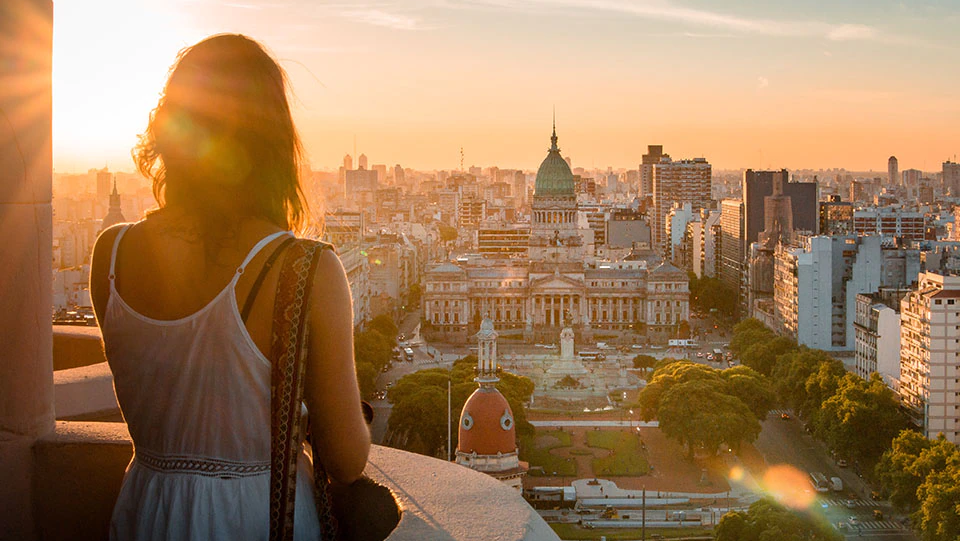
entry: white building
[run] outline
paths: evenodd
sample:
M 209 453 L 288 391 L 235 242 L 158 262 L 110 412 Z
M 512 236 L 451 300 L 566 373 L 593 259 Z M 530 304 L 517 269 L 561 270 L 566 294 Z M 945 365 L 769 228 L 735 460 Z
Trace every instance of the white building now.
M 779 244 L 775 257 L 774 280 L 774 310 L 781 332 L 794 337 L 799 344 L 828 351 L 851 351 L 855 349 L 856 294 L 877 292 L 881 287 L 908 287 L 915 282 L 920 269 L 919 252 L 884 245 L 880 236 L 814 236 L 801 238 L 801 247 L 786 248 Z
M 912 419 L 928 438 L 935 439 L 940 432 L 951 442 L 960 445 L 960 358 L 960 276 L 947 275 L 925 272 L 920 275 L 917 289 L 908 294 L 901 302 L 901 315 L 902 319 L 899 392 L 902 404 L 910 410 Z
M 895 307 L 890 307 L 882 294 L 857 294 L 856 315 L 854 324 L 856 372 L 861 378 L 868 379 L 872 373 L 879 373 L 887 385 L 896 392 L 898 391 L 900 374 L 900 347 L 901 343 L 899 301 L 896 294 L 889 301 L 894 301 Z

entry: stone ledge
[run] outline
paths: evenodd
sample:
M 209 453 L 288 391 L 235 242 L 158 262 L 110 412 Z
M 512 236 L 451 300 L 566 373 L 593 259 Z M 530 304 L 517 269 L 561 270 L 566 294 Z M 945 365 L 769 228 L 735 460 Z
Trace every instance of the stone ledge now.
M 498 539 L 503 541 L 554 540 L 559 539 L 550 528 L 516 491 L 485 475 L 455 464 L 381 446 L 372 446 L 365 474 L 390 490 L 402 512 L 400 523 L 387 539 L 397 541 Z M 126 468 L 132 455 L 132 444 L 125 423 L 58 421 L 55 432 L 38 440 L 33 447 L 33 507 L 39 539 L 106 539 L 112 510 Z
M 102 347 L 100 330 L 96 327 L 73 326 L 67 325 L 53 325 L 53 361 L 54 371 L 57 371 L 102 363 L 106 361 Z
M 56 419 L 61 420 L 94 414 L 100 412 L 118 412 L 119 408 L 114 391 L 112 373 L 106 362 L 102 362 L 97 364 L 62 370 L 54 372 L 54 397 Z

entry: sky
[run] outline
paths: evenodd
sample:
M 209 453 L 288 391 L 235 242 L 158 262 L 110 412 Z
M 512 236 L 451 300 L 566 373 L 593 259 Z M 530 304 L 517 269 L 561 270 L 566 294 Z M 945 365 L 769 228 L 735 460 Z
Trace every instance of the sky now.
M 960 149 L 960 1 L 814 0 L 385 0 L 377 2 L 158 0 L 54 0 L 54 164 L 56 172 L 73 172 L 106 165 L 113 170 L 133 170 L 130 150 L 156 102 L 177 51 L 215 32 L 240 32 L 261 41 L 279 60 L 292 81 L 294 117 L 313 169 L 337 168 L 346 153 L 366 153 L 371 164 L 400 165 L 423 170 L 458 168 L 462 146 L 466 165 L 535 169 L 547 152 L 554 108 L 561 149 L 575 167 L 636 168 L 648 144 L 660 144 L 675 158 L 705 157 L 717 168 L 834 168 L 885 171 L 888 156 L 897 155 L 901 169 L 937 170 Z

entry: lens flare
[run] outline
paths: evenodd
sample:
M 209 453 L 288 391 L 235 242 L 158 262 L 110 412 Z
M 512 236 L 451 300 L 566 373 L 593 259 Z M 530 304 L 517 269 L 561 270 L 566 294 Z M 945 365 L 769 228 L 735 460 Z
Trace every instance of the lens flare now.
M 734 466 L 729 472 L 728 479 L 733 482 L 742 482 L 745 478 L 745 471 L 742 467 L 738 466 Z
M 781 464 L 770 467 L 764 474 L 762 483 L 764 490 L 782 504 L 793 509 L 810 509 L 815 500 L 815 493 L 807 475 L 798 469 L 788 465 Z

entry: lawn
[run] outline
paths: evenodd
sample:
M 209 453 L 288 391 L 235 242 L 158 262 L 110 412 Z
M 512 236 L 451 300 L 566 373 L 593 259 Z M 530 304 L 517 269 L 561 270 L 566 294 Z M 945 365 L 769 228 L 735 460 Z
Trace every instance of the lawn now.
M 575 476 L 577 472 L 576 464 L 572 459 L 559 457 L 550 453 L 551 449 L 570 447 L 572 442 L 571 436 L 568 432 L 558 430 L 538 432 L 533 436 L 521 436 L 520 455 L 521 460 L 528 461 L 531 467 L 542 467 L 543 471 L 531 469 L 530 476 L 553 476 L 555 471 L 557 476 Z
M 602 535 L 606 540 L 635 540 L 640 538 L 641 529 L 623 528 L 586 529 L 574 524 L 560 523 L 549 523 L 551 527 L 562 540 L 600 540 Z M 662 535 L 664 539 L 682 539 L 712 537 L 713 530 L 708 528 L 653 528 L 647 527 L 646 532 L 647 540 L 657 534 Z
M 589 447 L 607 449 L 613 451 L 611 456 L 594 459 L 592 464 L 595 475 L 612 476 L 641 476 L 649 473 L 649 466 L 644 453 L 640 448 L 640 441 L 638 436 L 631 432 L 611 430 L 605 431 L 587 431 L 587 442 Z

